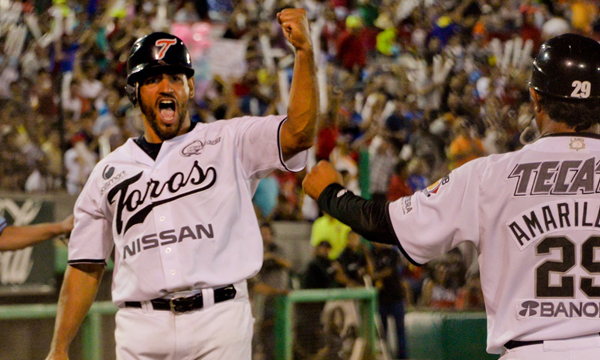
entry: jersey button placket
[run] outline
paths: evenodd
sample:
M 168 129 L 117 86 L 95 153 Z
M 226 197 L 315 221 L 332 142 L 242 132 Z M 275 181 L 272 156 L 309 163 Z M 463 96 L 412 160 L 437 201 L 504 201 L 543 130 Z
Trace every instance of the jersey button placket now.
M 154 208 L 152 212 L 158 233 L 161 234 L 161 243 L 165 243 L 160 250 L 160 256 L 162 260 L 163 267 L 162 270 L 165 276 L 167 288 L 177 288 L 180 284 L 178 267 L 177 244 L 178 246 L 177 240 L 173 241 L 179 234 L 174 224 L 173 216 L 171 216 L 173 209 L 170 203 L 160 205 Z M 157 173 L 159 169 L 154 169 L 152 173 Z M 161 199 L 157 197 L 156 201 L 160 201 Z M 163 182 L 165 179 L 160 179 L 159 181 Z M 160 176 L 155 177 L 160 178 Z
M 185 251 L 179 242 L 181 228 L 180 219 L 176 216 L 179 212 L 178 206 L 179 202 L 175 200 L 163 203 L 153 208 L 155 223 L 160 232 L 164 232 L 164 238 L 163 243 L 165 243 L 160 252 L 160 256 L 162 260 L 162 268 L 166 283 L 168 289 L 182 288 L 183 277 L 184 271 L 181 270 L 179 251 Z M 177 195 L 177 193 L 172 193 L 167 183 L 172 175 L 180 169 L 173 168 L 173 164 L 165 160 L 164 162 L 158 164 L 160 169 L 154 177 L 160 180 L 162 190 L 161 195 L 156 201 L 163 201 Z M 162 145 L 161 151 L 168 151 L 171 144 L 167 142 Z

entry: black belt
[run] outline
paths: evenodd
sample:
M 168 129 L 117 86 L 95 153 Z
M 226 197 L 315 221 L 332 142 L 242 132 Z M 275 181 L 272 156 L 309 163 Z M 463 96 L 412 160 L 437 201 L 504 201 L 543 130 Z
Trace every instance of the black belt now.
M 523 346 L 534 345 L 538 344 L 542 344 L 545 342 L 542 340 L 528 341 L 524 341 L 510 340 L 503 346 L 506 348 L 510 350 L 511 349 Z
M 159 298 L 151 300 L 150 301 L 154 310 L 164 310 L 171 311 L 175 313 L 183 313 L 203 308 L 203 301 L 202 292 L 195 295 L 187 297 L 176 297 L 171 299 Z M 235 298 L 236 293 L 236 288 L 232 285 L 228 285 L 228 286 L 214 290 L 214 302 L 218 303 Z M 125 301 L 125 307 L 136 308 L 142 308 L 141 302 L 131 301 Z
M 511 349 L 523 346 L 534 345 L 539 344 L 543 344 L 544 340 L 527 341 L 523 341 L 511 340 L 504 345 L 504 347 L 510 350 Z

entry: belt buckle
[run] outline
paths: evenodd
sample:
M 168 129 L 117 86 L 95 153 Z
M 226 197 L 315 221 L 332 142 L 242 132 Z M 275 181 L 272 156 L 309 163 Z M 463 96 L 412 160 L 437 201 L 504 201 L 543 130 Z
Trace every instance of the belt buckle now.
M 193 310 L 193 303 L 192 301 L 188 302 L 190 303 L 183 301 L 187 299 L 186 297 L 176 297 L 169 299 L 169 305 L 170 309 L 173 313 L 178 314 L 185 313 L 190 311 Z

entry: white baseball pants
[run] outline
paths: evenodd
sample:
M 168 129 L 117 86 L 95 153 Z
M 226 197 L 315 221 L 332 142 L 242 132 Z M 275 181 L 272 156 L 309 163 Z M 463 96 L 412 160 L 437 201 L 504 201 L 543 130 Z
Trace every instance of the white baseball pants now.
M 597 334 L 570 339 L 546 341 L 542 344 L 528 345 L 515 348 L 511 350 L 505 349 L 505 351 L 499 360 L 596 360 L 600 359 L 600 335 Z
M 221 360 L 228 359 L 251 360 L 251 344 L 254 321 L 244 281 L 243 286 L 235 285 L 237 293 L 234 299 L 215 304 L 213 299 L 206 298 L 203 290 L 204 305 L 203 309 L 176 315 L 170 311 L 154 310 L 147 302 L 140 308 L 121 308 L 116 315 L 116 360 Z

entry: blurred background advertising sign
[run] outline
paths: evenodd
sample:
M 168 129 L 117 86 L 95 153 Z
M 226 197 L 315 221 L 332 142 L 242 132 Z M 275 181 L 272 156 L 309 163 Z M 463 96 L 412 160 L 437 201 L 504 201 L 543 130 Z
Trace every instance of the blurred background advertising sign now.
M 54 272 L 55 253 L 53 241 L 47 241 L 40 244 L 20 250 L 0 252 L 0 296 L 23 295 L 37 295 L 54 293 L 56 288 Z M 8 197 L 0 197 L 0 215 L 6 219 L 9 225 L 26 225 L 54 221 L 54 202 L 50 201 L 19 200 Z

